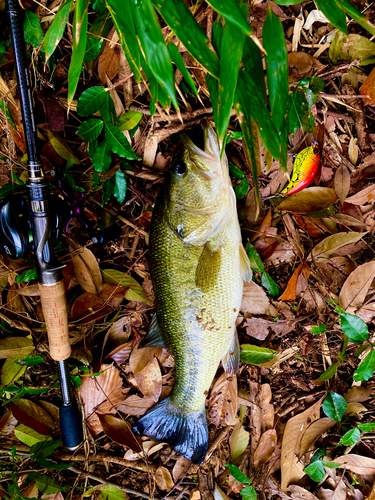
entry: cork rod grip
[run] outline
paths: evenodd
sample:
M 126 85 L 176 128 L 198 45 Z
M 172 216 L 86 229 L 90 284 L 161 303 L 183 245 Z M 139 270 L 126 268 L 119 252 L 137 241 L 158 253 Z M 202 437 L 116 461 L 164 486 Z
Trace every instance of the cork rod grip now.
M 56 361 L 62 361 L 66 359 L 70 356 L 71 350 L 69 339 L 66 297 L 64 283 L 65 282 L 61 281 L 53 285 L 47 285 L 39 284 L 42 308 L 45 320 L 49 342 L 50 356 Z

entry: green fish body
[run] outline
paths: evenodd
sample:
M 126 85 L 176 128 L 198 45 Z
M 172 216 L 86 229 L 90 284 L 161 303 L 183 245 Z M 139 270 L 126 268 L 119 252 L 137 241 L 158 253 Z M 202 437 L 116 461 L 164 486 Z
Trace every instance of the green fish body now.
M 156 299 L 156 313 L 151 324 L 149 333 L 143 345 L 162 345 L 170 350 L 174 356 L 176 367 L 176 383 L 170 395 L 147 412 L 135 426 L 135 431 L 170 443 L 178 453 L 195 462 L 202 462 L 208 447 L 208 434 L 205 410 L 205 400 L 221 359 L 226 370 L 235 373 L 238 367 L 238 344 L 235 323 L 241 303 L 244 279 L 249 281 L 251 277 L 250 264 L 242 244 L 235 197 L 229 176 L 226 155 L 220 161 L 220 153 L 216 135 L 210 124 L 204 122 L 205 152 L 194 145 L 187 136 L 183 136 L 180 155 L 173 165 L 168 178 L 155 204 L 151 226 L 149 251 L 151 275 Z

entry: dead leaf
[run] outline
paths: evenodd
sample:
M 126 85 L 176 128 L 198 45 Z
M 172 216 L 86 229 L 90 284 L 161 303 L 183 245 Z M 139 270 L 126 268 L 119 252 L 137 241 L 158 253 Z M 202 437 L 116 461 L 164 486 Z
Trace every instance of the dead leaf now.
M 117 347 L 124 344 L 128 341 L 131 331 L 131 316 L 123 316 L 113 323 L 109 329 L 107 333 L 108 340 L 112 347 Z
M 15 359 L 21 359 L 30 355 L 34 350 L 34 345 L 32 340 L 28 338 L 20 337 L 7 337 L 0 340 L 0 359 L 8 359 L 6 358 Z
M 346 199 L 346 202 L 355 205 L 364 205 L 368 203 L 374 203 L 375 201 L 375 184 L 371 184 L 371 185 L 352 196 Z
M 18 423 L 17 421 L 10 410 L 8 410 L 0 419 L 0 438 L 3 438 L 8 436 L 11 434 Z
M 355 473 L 362 475 L 370 475 L 375 474 L 375 459 L 354 454 L 348 454 L 337 458 L 333 461 L 336 463 L 342 464 L 340 468 L 345 468 Z
M 104 359 L 104 360 L 111 359 L 118 365 L 119 365 L 125 362 L 129 357 L 133 347 L 133 341 L 130 341 L 126 343 L 119 346 L 108 354 Z
M 262 384 L 260 392 L 260 405 L 262 412 L 261 424 L 262 432 L 273 428 L 275 424 L 274 420 L 275 414 L 275 410 L 274 405 L 272 402 L 272 392 L 270 384 Z
M 156 354 L 157 350 L 162 348 L 151 347 L 139 348 L 139 344 L 135 346 L 131 354 L 129 362 L 129 369 L 134 375 L 144 369 L 145 367 L 154 357 Z
M 250 435 L 244 428 L 241 420 L 235 427 L 229 440 L 230 454 L 230 459 L 232 463 L 243 454 L 248 446 Z
M 294 500 L 319 500 L 316 496 L 311 493 L 300 486 L 296 485 L 289 485 L 288 490 L 291 494 L 291 498 Z
M 262 434 L 259 444 L 255 452 L 254 457 L 254 465 L 255 471 L 263 464 L 267 462 L 274 452 L 276 448 L 277 440 L 277 433 L 275 429 L 269 429 Z
M 119 371 L 113 364 L 109 365 L 102 364 L 100 368 L 101 373 L 97 376 L 89 376 L 84 378 L 82 384 L 78 390 L 81 398 L 84 404 L 85 415 L 89 426 L 94 436 L 103 430 L 96 412 L 104 414 L 112 414 L 116 413 L 117 409 L 124 401 L 126 397 L 121 390 L 122 382 Z
M 319 418 L 321 403 L 322 405 L 323 397 L 313 405 L 302 413 L 299 414 L 289 419 L 285 427 L 281 453 L 281 489 L 285 492 L 287 491 L 289 484 L 298 482 L 305 474 L 303 471 L 303 465 L 298 458 L 300 454 L 301 444 L 302 439 L 306 430 L 311 423 Z
M 120 404 L 118 409 L 124 413 L 129 415 L 133 415 L 140 416 L 145 414 L 147 410 L 151 408 L 155 403 L 154 399 L 150 398 L 141 398 L 136 395 L 132 395 L 125 400 L 122 404 Z
M 105 283 L 99 296 L 86 292 L 77 298 L 73 304 L 71 312 L 72 321 L 83 320 L 87 322 L 93 322 L 100 318 L 101 318 L 114 311 L 118 307 L 119 307 L 124 298 L 127 291 L 127 288 L 116 285 Z
M 355 386 L 346 391 L 343 396 L 348 403 L 351 402 L 362 402 L 366 401 L 375 395 L 375 386 L 373 385 L 371 386 L 366 388 L 361 386 L 359 387 Z
M 165 491 L 169 491 L 174 487 L 174 483 L 170 473 L 165 467 L 159 466 L 156 471 L 155 474 L 155 481 L 160 490 Z
M 310 275 L 310 269 L 306 262 L 301 262 L 301 263 L 294 272 L 289 281 L 287 287 L 284 292 L 279 298 L 278 301 L 292 301 L 296 300 L 296 291 L 298 279 L 303 272 L 307 282 Z
M 272 322 L 259 318 L 251 317 L 253 318 L 247 318 L 243 324 L 243 326 L 246 326 L 246 334 L 261 341 L 264 341 L 270 333 L 268 329 Z
M 354 314 L 364 303 L 366 296 L 375 276 L 375 260 L 358 266 L 349 276 L 342 287 L 339 297 L 339 304 L 344 308 L 347 313 Z
M 318 262 L 322 262 L 328 259 L 341 248 L 353 243 L 356 243 L 368 233 L 348 232 L 343 232 L 341 233 L 334 234 L 326 238 L 315 246 L 308 258 L 308 260 L 314 260 Z
M 334 420 L 327 417 L 324 417 L 312 423 L 306 430 L 301 440 L 299 457 L 301 457 L 308 451 L 313 451 L 310 448 L 318 438 L 328 430 L 335 424 Z
M 348 194 L 350 189 L 350 173 L 347 167 L 342 163 L 338 168 L 335 175 L 334 184 L 334 188 L 337 195 L 340 201 L 341 205 L 343 205 Z
M 240 309 L 243 313 L 248 314 L 265 314 L 269 306 L 269 300 L 266 294 L 262 288 L 254 282 L 252 281 L 250 282 L 245 282 L 244 287 L 242 301 Z
M 102 275 L 96 258 L 92 252 L 86 247 L 80 247 L 74 243 L 71 244 L 74 251 L 72 258 L 75 274 L 79 283 L 86 292 L 99 295 L 103 287 Z
M 277 208 L 277 210 L 283 210 L 298 214 L 307 215 L 323 210 L 331 206 L 337 201 L 337 196 L 334 190 L 330 188 L 314 186 L 306 188 L 284 199 Z
M 359 93 L 362 95 L 367 95 L 370 97 L 363 98 L 363 101 L 365 105 L 371 105 L 375 104 L 375 68 L 373 68 L 371 72 L 367 77 L 359 89 Z
M 55 427 L 55 423 L 51 416 L 39 406 L 32 401 L 20 398 L 10 403 L 10 407 L 14 416 L 18 421 L 20 423 L 26 425 L 40 434 L 45 435 L 50 435 L 53 431 Z
M 365 406 L 358 402 L 354 402 L 356 403 L 347 403 L 347 406 L 345 411 L 345 415 L 354 415 L 358 414 L 362 412 L 367 412 L 368 410 Z
M 182 477 L 184 477 L 189 468 L 192 463 L 191 461 L 181 456 L 179 457 L 178 457 L 174 466 L 172 470 L 172 474 L 174 481 L 176 481 Z
M 137 438 L 134 434 L 132 430 L 132 426 L 122 418 L 117 418 L 110 414 L 102 415 L 104 414 L 98 414 L 98 416 L 104 432 L 113 441 L 117 443 L 125 446 L 135 452 L 141 452 L 142 448 Z
M 106 85 L 107 81 L 106 76 L 107 74 L 111 81 L 117 74 L 119 69 L 120 61 L 120 53 L 121 49 L 117 43 L 119 39 L 117 33 L 114 29 L 111 37 L 109 33 L 108 37 L 111 41 L 107 40 L 106 44 L 102 53 L 98 59 L 98 75 L 100 80 L 103 85 Z
M 138 386 L 144 397 L 153 399 L 156 403 L 160 396 L 162 388 L 162 376 L 160 368 L 158 361 L 155 356 L 141 371 L 137 372 L 134 376 Z
M 319 60 L 312 56 L 304 52 L 301 51 L 297 52 L 292 52 L 288 54 L 289 74 L 292 81 L 300 81 L 302 77 L 307 75 L 322 66 Z
M 237 377 L 232 375 L 229 376 L 225 371 L 216 381 L 212 389 L 208 402 L 208 414 L 212 423 L 217 427 L 228 425 L 233 421 L 236 415 L 238 406 Z

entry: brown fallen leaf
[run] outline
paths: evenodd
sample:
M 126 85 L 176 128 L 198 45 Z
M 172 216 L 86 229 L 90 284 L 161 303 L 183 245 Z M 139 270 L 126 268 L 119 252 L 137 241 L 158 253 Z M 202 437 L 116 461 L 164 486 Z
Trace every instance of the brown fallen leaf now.
M 318 262 L 322 262 L 328 259 L 340 249 L 350 244 L 355 243 L 366 235 L 368 233 L 348 232 L 343 232 L 341 233 L 334 234 L 326 238 L 315 246 L 309 256 L 308 255 L 308 260 L 314 260 Z
M 82 384 L 78 390 L 81 398 L 84 404 L 84 409 L 87 422 L 94 436 L 103 430 L 98 417 L 97 412 L 104 414 L 112 414 L 116 413 L 117 409 L 124 401 L 126 396 L 121 390 L 122 382 L 119 371 L 113 364 L 109 365 L 102 364 L 100 368 L 101 373 L 97 376 L 89 376 L 84 378 Z
M 305 76 L 322 66 L 322 63 L 316 58 L 304 52 L 299 51 L 297 52 L 292 52 L 288 54 L 289 76 L 292 81 L 299 81 Z
M 307 281 L 310 275 L 310 269 L 306 262 L 301 262 L 300 264 L 294 272 L 289 281 L 287 287 L 282 295 L 277 299 L 280 301 L 292 301 L 296 300 L 296 293 L 297 283 L 301 273 L 303 273 Z
M 122 344 L 108 354 L 104 359 L 104 360 L 111 359 L 118 365 L 124 363 L 129 357 L 133 347 L 133 341 L 129 341 L 128 343 Z
M 339 297 L 339 304 L 344 308 L 347 313 L 354 314 L 356 310 L 362 306 L 365 300 L 366 296 L 375 276 L 375 260 L 358 266 L 349 276 L 342 287 Z
M 133 396 L 128 397 L 124 402 L 119 405 L 118 409 L 124 413 L 129 415 L 133 415 L 140 416 L 145 414 L 147 410 L 151 408 L 155 403 L 154 398 L 142 398 L 136 395 L 131 395 Z
M 346 199 L 346 202 L 350 203 L 354 205 L 364 205 L 368 203 L 374 203 L 375 201 L 375 184 L 371 184 L 371 185 L 366 188 L 365 188 L 354 195 Z
M 162 376 L 160 368 L 158 361 L 156 357 L 153 357 L 149 362 L 142 370 L 133 375 L 140 390 L 145 398 L 150 398 L 157 402 L 160 396 L 162 388 Z
M 359 93 L 362 95 L 370 96 L 368 97 L 363 98 L 364 105 L 374 105 L 375 103 L 375 68 L 373 68 L 371 72 L 364 81 L 363 83 L 359 89 Z
M 334 188 L 337 195 L 340 201 L 341 205 L 344 205 L 345 200 L 349 192 L 350 188 L 350 173 L 347 167 L 342 163 L 338 168 L 335 174 L 334 184 Z
M 52 417 L 43 409 L 32 401 L 21 398 L 11 402 L 10 407 L 13 414 L 19 423 L 26 425 L 40 434 L 45 435 L 50 435 L 53 431 L 55 427 L 55 423 Z
M 259 445 L 255 451 L 254 458 L 254 467 L 256 471 L 262 464 L 267 462 L 274 452 L 276 448 L 277 440 L 277 433 L 275 429 L 269 429 L 263 433 L 260 439 Z
M 85 292 L 74 301 L 71 312 L 72 321 L 83 320 L 88 323 L 90 322 L 94 322 L 99 319 L 114 311 L 115 308 L 119 307 L 124 298 L 127 291 L 127 288 L 116 285 L 105 283 L 99 296 L 86 292 Z
M 251 317 L 253 318 L 247 318 L 243 324 L 243 326 L 246 326 L 246 334 L 261 341 L 263 341 L 266 339 L 270 332 L 268 328 L 272 322 L 259 318 Z
M 98 414 L 99 419 L 102 426 L 103 430 L 107 436 L 115 442 L 119 444 L 123 445 L 127 447 L 135 452 L 142 452 L 142 447 L 137 438 L 133 433 L 131 425 L 122 418 L 117 418 L 110 414 Z
M 106 74 L 111 80 L 117 75 L 120 63 L 120 53 L 121 49 L 118 45 L 118 37 L 117 33 L 113 28 L 113 32 L 108 35 L 109 40 L 107 41 L 102 53 L 98 59 L 98 75 L 101 82 L 104 86 L 107 83 Z
M 112 324 L 107 333 L 108 342 L 109 342 L 113 349 L 124 344 L 128 341 L 131 331 L 131 316 L 123 316 Z
M 307 215 L 323 210 L 334 204 L 337 200 L 337 195 L 333 189 L 324 187 L 308 187 L 284 199 L 277 208 L 277 210 L 285 210 L 296 214 Z
M 272 402 L 272 392 L 270 384 L 262 384 L 260 390 L 260 406 L 262 411 L 261 418 L 261 424 L 262 432 L 273 428 L 275 424 L 275 408 Z
M 144 369 L 147 364 L 153 359 L 156 354 L 157 350 L 162 348 L 151 347 L 139 348 L 139 344 L 133 348 L 129 361 L 129 369 L 134 375 Z
M 72 251 L 73 249 L 72 259 L 76 277 L 79 283 L 86 292 L 99 295 L 103 287 L 103 282 L 101 272 L 96 258 L 92 252 L 87 247 L 79 247 L 78 245 L 71 241 Z
M 172 474 L 174 481 L 176 481 L 182 477 L 184 477 L 189 468 L 192 463 L 191 461 L 181 456 L 179 457 L 178 457 L 174 466 L 172 470 Z
M 365 387 L 367 388 L 360 386 L 355 386 L 346 391 L 343 396 L 348 403 L 351 402 L 362 402 L 366 401 L 375 395 L 375 385 L 371 385 L 373 386 Z
M 362 475 L 371 475 L 375 474 L 375 459 L 372 458 L 354 454 L 349 454 L 336 458 L 333 462 L 341 464 L 340 468 L 345 468 L 355 473 Z
M 249 432 L 245 430 L 241 421 L 236 424 L 236 425 L 229 440 L 230 454 L 230 459 L 232 463 L 241 456 L 245 451 L 247 447 L 249 442 L 250 436 Z
M 344 414 L 350 416 L 365 412 L 369 411 L 368 410 L 365 406 L 358 402 L 354 402 L 356 403 L 347 403 L 347 406 Z
M 281 489 L 285 492 L 287 492 L 288 486 L 292 483 L 297 483 L 305 474 L 303 470 L 303 465 L 298 458 L 300 454 L 301 444 L 302 439 L 306 430 L 311 423 L 319 418 L 321 403 L 322 405 L 323 397 L 313 405 L 302 413 L 299 414 L 289 419 L 285 427 L 281 453 Z
M 244 287 L 242 301 L 240 309 L 243 313 L 248 314 L 265 314 L 270 304 L 267 296 L 263 289 L 258 285 L 252 281 L 250 282 L 245 282 Z
M 0 438 L 2 439 L 7 436 L 11 434 L 18 423 L 16 419 L 10 410 L 8 410 L 0 419 Z
M 174 483 L 170 473 L 165 467 L 159 466 L 156 471 L 155 474 L 155 481 L 160 490 L 165 491 L 169 491 L 174 487 Z
M 237 413 L 238 405 L 237 379 L 236 375 L 228 375 L 225 371 L 217 380 L 212 388 L 208 403 L 208 414 L 212 423 L 217 427 L 228 425 L 233 421 Z
M 335 424 L 334 420 L 327 417 L 324 417 L 312 423 L 306 430 L 301 440 L 299 456 L 301 458 L 307 451 L 311 451 L 310 448 L 319 437 L 330 429 Z
M 317 497 L 310 492 L 300 486 L 296 485 L 289 485 L 288 490 L 291 494 L 291 498 L 294 500 L 319 500 L 318 497 Z

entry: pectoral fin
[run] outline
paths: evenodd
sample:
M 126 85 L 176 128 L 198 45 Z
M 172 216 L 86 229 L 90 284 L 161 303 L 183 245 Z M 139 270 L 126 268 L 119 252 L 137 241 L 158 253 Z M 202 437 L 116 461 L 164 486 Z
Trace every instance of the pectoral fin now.
M 227 354 L 226 354 L 222 360 L 222 362 L 225 372 L 233 375 L 237 373 L 239 368 L 240 354 L 240 350 L 237 332 L 236 330 L 234 333 L 233 339 Z
M 249 259 L 247 255 L 246 251 L 241 243 L 239 247 L 240 261 L 240 269 L 241 275 L 244 281 L 249 282 L 251 281 L 252 277 L 252 272 Z
M 167 348 L 166 346 L 159 327 L 157 319 L 157 314 L 155 313 L 152 318 L 147 335 L 143 338 L 139 345 L 139 348 L 150 347 L 158 347 Z
M 203 251 L 201 255 L 197 266 L 196 273 L 196 286 L 204 292 L 206 292 L 214 286 L 217 280 L 218 275 L 221 267 L 222 255 L 221 247 L 215 250 L 212 248 L 210 243 L 206 243 Z

